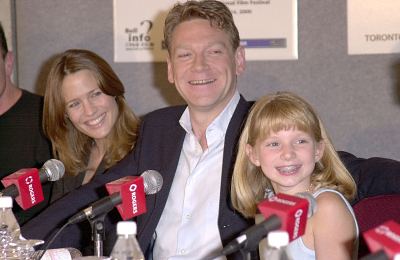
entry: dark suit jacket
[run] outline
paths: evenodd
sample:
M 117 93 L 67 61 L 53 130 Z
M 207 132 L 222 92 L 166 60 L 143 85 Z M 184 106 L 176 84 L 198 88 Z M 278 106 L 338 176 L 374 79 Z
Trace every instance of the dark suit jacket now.
M 66 219 L 95 200 L 107 195 L 104 188 L 104 184 L 127 175 L 138 175 L 146 170 L 152 169 L 158 171 L 162 174 L 164 182 L 161 191 L 154 195 L 147 196 L 147 212 L 137 218 L 138 228 L 138 239 L 143 251 L 147 251 L 156 227 L 165 206 L 176 170 L 185 134 L 178 122 L 186 106 L 177 106 L 158 110 L 146 115 L 142 123 L 137 145 L 132 153 L 127 156 L 105 174 L 97 176 L 88 184 L 72 192 L 52 205 L 43 213 L 22 227 L 22 234 L 28 238 L 35 238 L 48 240 L 55 227 L 66 223 Z M 239 213 L 234 211 L 230 203 L 230 188 L 232 169 L 236 153 L 236 145 L 245 119 L 251 104 L 241 98 L 226 132 L 224 150 L 218 223 L 221 239 L 224 245 L 253 223 L 243 218 Z M 400 162 L 380 158 L 360 159 L 348 153 L 340 153 L 345 164 L 350 170 L 359 186 L 359 193 L 357 199 L 370 195 L 400 192 Z M 93 243 L 87 238 L 90 233 L 90 228 L 88 223 L 68 226 L 55 241 L 51 247 L 75 247 L 82 250 L 86 245 Z M 105 219 L 107 232 L 105 236 L 110 235 L 110 239 L 106 239 L 104 247 L 105 255 L 109 254 L 115 237 L 115 223 L 121 219 L 114 209 Z M 385 174 L 386 178 L 381 178 L 381 174 Z M 398 182 L 393 186 L 393 181 Z

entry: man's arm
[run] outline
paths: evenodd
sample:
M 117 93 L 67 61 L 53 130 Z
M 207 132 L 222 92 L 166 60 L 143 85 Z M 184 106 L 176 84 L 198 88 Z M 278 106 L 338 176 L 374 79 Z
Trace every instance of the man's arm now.
M 339 155 L 342 161 L 353 177 L 357 185 L 357 197 L 351 202 L 354 204 L 363 198 L 385 194 L 400 194 L 400 162 L 395 160 L 383 158 L 373 157 L 366 159 L 362 158 L 358 158 L 352 154 L 342 151 L 338 151 Z

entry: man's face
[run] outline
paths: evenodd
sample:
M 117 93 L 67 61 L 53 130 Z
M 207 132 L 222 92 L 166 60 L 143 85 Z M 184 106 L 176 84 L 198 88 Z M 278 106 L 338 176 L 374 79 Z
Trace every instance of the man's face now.
M 233 50 L 227 34 L 221 30 L 210 26 L 209 21 L 202 19 L 194 19 L 180 24 L 174 29 L 171 40 L 170 54 L 167 61 L 168 65 L 168 80 L 175 85 L 178 91 L 192 110 L 202 112 L 209 112 L 216 114 L 223 110 L 235 92 L 236 88 L 236 76 L 243 72 L 245 65 L 244 49 L 240 46 L 237 50 Z

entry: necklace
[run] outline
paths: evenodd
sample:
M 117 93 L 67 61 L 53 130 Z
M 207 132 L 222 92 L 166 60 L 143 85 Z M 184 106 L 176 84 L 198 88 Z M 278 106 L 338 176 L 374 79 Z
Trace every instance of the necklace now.
M 314 189 L 314 187 L 313 183 L 310 183 L 309 187 L 305 190 L 306 192 L 313 193 Z
M 264 194 L 264 198 L 270 198 L 275 196 L 275 192 L 270 188 L 265 188 Z M 305 192 L 312 193 L 313 193 L 314 189 L 315 188 L 313 183 L 310 183 L 309 187 L 305 190 Z

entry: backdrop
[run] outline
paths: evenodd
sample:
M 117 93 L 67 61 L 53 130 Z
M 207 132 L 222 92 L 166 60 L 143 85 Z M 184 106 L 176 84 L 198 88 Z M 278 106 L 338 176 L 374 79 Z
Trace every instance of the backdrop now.
M 380 156 L 400 160 L 400 69 L 400 54 L 370 55 L 362 55 L 348 56 L 347 51 L 347 28 L 346 1 L 328 0 L 321 1 L 301 0 L 298 4 L 299 32 L 299 59 L 294 61 L 266 61 L 248 62 L 246 71 L 239 79 L 239 90 L 247 99 L 252 100 L 272 91 L 283 90 L 295 91 L 309 101 L 318 111 L 327 127 L 337 149 L 351 152 L 361 157 Z M 85 48 L 96 52 L 109 61 L 126 86 L 128 103 L 139 116 L 161 107 L 183 103 L 173 86 L 167 82 L 166 63 L 113 63 L 113 2 L 109 0 L 30 0 L 16 1 L 16 41 L 18 53 L 18 78 L 20 87 L 43 94 L 43 84 L 48 68 L 48 63 L 54 55 L 70 48 Z M 254 26 L 267 26 L 256 22 Z

